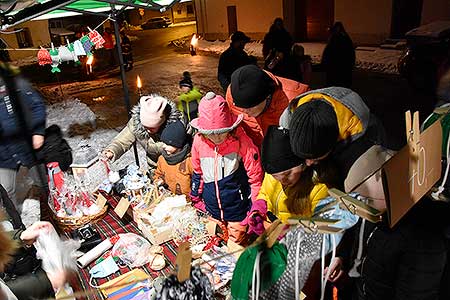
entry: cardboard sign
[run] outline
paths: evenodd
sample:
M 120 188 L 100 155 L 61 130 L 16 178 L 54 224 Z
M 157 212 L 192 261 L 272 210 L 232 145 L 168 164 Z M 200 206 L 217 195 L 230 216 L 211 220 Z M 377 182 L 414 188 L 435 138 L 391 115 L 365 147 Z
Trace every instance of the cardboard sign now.
M 114 212 L 120 217 L 118 218 L 123 218 L 123 217 L 127 211 L 130 205 L 130 202 L 125 198 L 121 198 L 121 199 L 114 210 Z
M 418 138 L 418 142 L 414 143 L 410 143 L 402 149 L 391 159 L 387 162 L 383 168 L 384 184 L 389 223 L 392 228 L 411 208 L 411 207 L 421 199 L 435 184 L 441 176 L 441 156 L 442 130 L 440 122 L 436 122 L 426 129 Z

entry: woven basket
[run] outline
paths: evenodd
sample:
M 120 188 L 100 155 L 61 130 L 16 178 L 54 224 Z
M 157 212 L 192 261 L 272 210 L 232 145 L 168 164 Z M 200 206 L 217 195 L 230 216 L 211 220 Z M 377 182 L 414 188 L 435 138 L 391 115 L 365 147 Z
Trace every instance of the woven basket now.
M 60 230 L 65 231 L 71 231 L 81 227 L 88 223 L 94 223 L 98 220 L 100 219 L 106 214 L 108 206 L 106 204 L 97 214 L 84 216 L 80 217 L 59 217 L 52 211 L 53 213 L 51 214 L 53 219 Z

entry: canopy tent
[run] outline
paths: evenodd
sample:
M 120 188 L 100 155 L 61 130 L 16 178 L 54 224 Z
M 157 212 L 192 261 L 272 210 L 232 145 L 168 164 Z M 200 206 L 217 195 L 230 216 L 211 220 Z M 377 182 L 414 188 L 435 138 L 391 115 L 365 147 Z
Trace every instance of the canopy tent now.
M 9 1 L 11 0 L 0 1 L 0 24 L 2 29 L 6 29 L 37 18 L 42 18 L 46 19 L 63 14 L 90 14 L 107 17 L 113 22 L 114 26 L 115 38 L 117 42 L 117 52 L 119 60 L 120 71 L 124 96 L 124 102 L 129 118 L 131 108 L 128 87 L 126 81 L 124 65 L 120 40 L 119 28 L 117 20 L 118 15 L 128 8 L 138 8 L 156 10 L 163 12 L 181 0 L 89 0 L 34 0 L 36 1 L 25 0 Z M 139 164 L 136 145 L 134 144 L 134 152 L 136 163 Z
M 177 0 L 88 0 L 22 0 L 12 1 L 9 0 L 5 1 L 0 1 L 0 24 L 3 29 L 9 28 L 30 20 L 56 18 L 76 15 L 79 14 L 94 14 L 100 16 L 108 16 L 108 12 L 110 12 L 112 7 L 120 12 L 127 8 L 138 8 L 156 10 L 163 12 L 175 4 L 183 1 Z

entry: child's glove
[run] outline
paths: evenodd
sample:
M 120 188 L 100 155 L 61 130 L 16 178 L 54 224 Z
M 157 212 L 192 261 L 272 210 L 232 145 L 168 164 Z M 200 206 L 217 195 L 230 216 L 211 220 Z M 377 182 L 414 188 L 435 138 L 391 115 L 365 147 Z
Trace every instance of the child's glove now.
M 195 208 L 204 212 L 206 211 L 205 204 L 201 196 L 195 196 L 191 194 L 190 193 L 190 197 L 192 204 Z
M 248 233 L 250 234 L 254 233 L 260 236 L 265 230 L 264 226 L 264 222 L 267 218 L 267 204 L 265 200 L 260 199 L 253 202 L 251 209 L 247 214 L 247 216 L 240 224 L 244 226 L 248 226 Z

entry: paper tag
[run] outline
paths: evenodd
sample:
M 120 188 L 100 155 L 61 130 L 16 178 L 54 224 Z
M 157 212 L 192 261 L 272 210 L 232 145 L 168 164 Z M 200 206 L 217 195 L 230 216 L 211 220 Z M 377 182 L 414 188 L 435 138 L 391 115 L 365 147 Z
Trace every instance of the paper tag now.
M 114 210 L 114 212 L 120 217 L 118 218 L 123 218 L 123 217 L 128 209 L 130 205 L 130 202 L 125 198 L 121 198 L 121 199 Z
M 300 300 L 302 300 L 306 299 L 306 295 L 302 292 L 300 292 Z
M 107 199 L 100 193 L 98 193 L 96 201 L 96 205 L 101 209 L 102 208 L 106 205 L 107 201 Z

